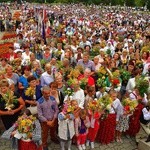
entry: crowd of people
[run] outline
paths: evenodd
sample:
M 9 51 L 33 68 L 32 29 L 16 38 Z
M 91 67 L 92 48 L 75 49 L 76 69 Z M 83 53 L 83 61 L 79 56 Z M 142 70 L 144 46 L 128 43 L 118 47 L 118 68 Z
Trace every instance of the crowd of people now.
M 150 16 L 148 11 L 136 11 L 135 9 L 126 7 L 106 6 L 75 4 L 55 5 L 26 3 L 21 5 L 15 3 L 7 4 L 4 3 L 0 5 L 0 32 L 7 31 L 16 33 L 16 37 L 13 41 L 13 46 L 9 46 L 9 52 L 0 56 L 0 116 L 6 130 L 3 137 L 18 137 L 13 125 L 18 119 L 21 114 L 25 111 L 34 115 L 39 123 L 36 131 L 42 130 L 32 135 L 38 134 L 36 141 L 31 135 L 30 140 L 23 137 L 19 138 L 18 149 L 22 150 L 31 146 L 33 150 L 40 149 L 48 150 L 48 138 L 50 130 L 51 142 L 60 143 L 61 150 L 64 150 L 66 145 L 68 150 L 71 150 L 71 143 L 76 144 L 79 150 L 85 150 L 87 145 L 94 149 L 94 141 L 104 144 L 108 144 L 114 141 L 122 143 L 122 132 L 128 137 L 136 136 L 137 142 L 146 136 L 148 143 L 150 140 L 150 129 L 148 125 L 150 121 L 150 82 L 149 78 L 150 72 Z M 20 16 L 14 20 L 13 16 L 14 10 L 20 10 Z

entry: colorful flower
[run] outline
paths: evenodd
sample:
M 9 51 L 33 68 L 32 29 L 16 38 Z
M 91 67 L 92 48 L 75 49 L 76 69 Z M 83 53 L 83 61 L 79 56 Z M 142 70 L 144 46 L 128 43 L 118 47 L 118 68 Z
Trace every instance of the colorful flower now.
M 124 99 L 122 102 L 123 107 L 124 105 L 124 110 L 126 113 L 130 113 L 134 111 L 138 104 L 138 101 L 136 100 L 132 100 L 128 98 Z
M 28 116 L 24 114 L 25 115 L 20 116 L 17 121 L 16 120 L 15 126 L 19 133 L 22 137 L 22 138 L 27 139 L 31 139 L 33 130 L 34 130 L 34 121 L 37 119 L 31 115 L 32 116 Z
M 18 103 L 18 100 L 16 96 L 14 96 L 14 92 L 13 92 L 10 90 L 8 90 L 6 94 L 2 94 L 2 99 L 6 102 L 5 107 L 5 109 L 10 110 L 12 110 L 15 106 L 16 103 Z
M 29 86 L 25 92 L 25 95 L 33 98 L 35 94 L 35 89 L 34 89 L 30 87 Z

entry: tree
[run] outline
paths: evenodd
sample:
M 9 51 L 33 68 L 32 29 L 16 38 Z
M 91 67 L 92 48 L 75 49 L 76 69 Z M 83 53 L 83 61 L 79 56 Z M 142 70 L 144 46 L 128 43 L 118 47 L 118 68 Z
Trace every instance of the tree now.
M 125 0 L 127 6 L 135 6 L 135 0 Z

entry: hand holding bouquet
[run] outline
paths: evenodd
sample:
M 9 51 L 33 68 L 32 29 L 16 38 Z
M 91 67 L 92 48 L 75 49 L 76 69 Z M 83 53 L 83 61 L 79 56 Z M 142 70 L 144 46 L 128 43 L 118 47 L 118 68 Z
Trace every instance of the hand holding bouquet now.
M 16 96 L 14 96 L 14 92 L 10 90 L 8 90 L 6 94 L 2 94 L 2 98 L 5 102 L 6 104 L 5 105 L 5 109 L 10 110 L 12 110 L 15 106 L 15 105 L 18 101 Z
M 28 140 L 26 139 L 31 139 L 32 137 L 32 133 L 34 129 L 34 121 L 37 119 L 31 115 L 32 116 L 28 116 L 24 114 L 25 115 L 20 116 L 16 122 L 15 125 L 17 129 L 17 133 L 18 132 L 20 136 L 19 137 Z
M 124 107 L 125 114 L 128 114 L 133 112 L 137 106 L 138 105 L 138 101 L 136 100 L 132 100 L 128 98 L 127 98 L 123 100 L 122 103 L 122 104 Z

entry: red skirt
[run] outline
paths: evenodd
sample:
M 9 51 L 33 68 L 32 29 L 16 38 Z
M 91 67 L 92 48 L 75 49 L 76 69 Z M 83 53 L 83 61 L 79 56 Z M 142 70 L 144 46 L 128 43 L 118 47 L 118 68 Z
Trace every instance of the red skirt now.
M 116 120 L 116 114 L 108 114 L 107 118 L 103 120 L 100 120 L 100 124 L 99 131 L 97 137 L 97 141 L 103 144 L 108 144 L 113 141 L 114 141 L 115 136 Z
M 37 147 L 37 145 L 32 141 L 27 142 L 22 140 L 19 140 L 18 143 L 18 150 L 42 150 L 42 147 Z
M 129 124 L 129 128 L 127 132 L 125 133 L 131 136 L 134 136 L 139 132 L 140 128 L 140 115 L 141 117 L 143 106 L 144 108 L 143 104 L 138 104 L 138 105 L 135 110 L 133 114 L 130 118 Z

